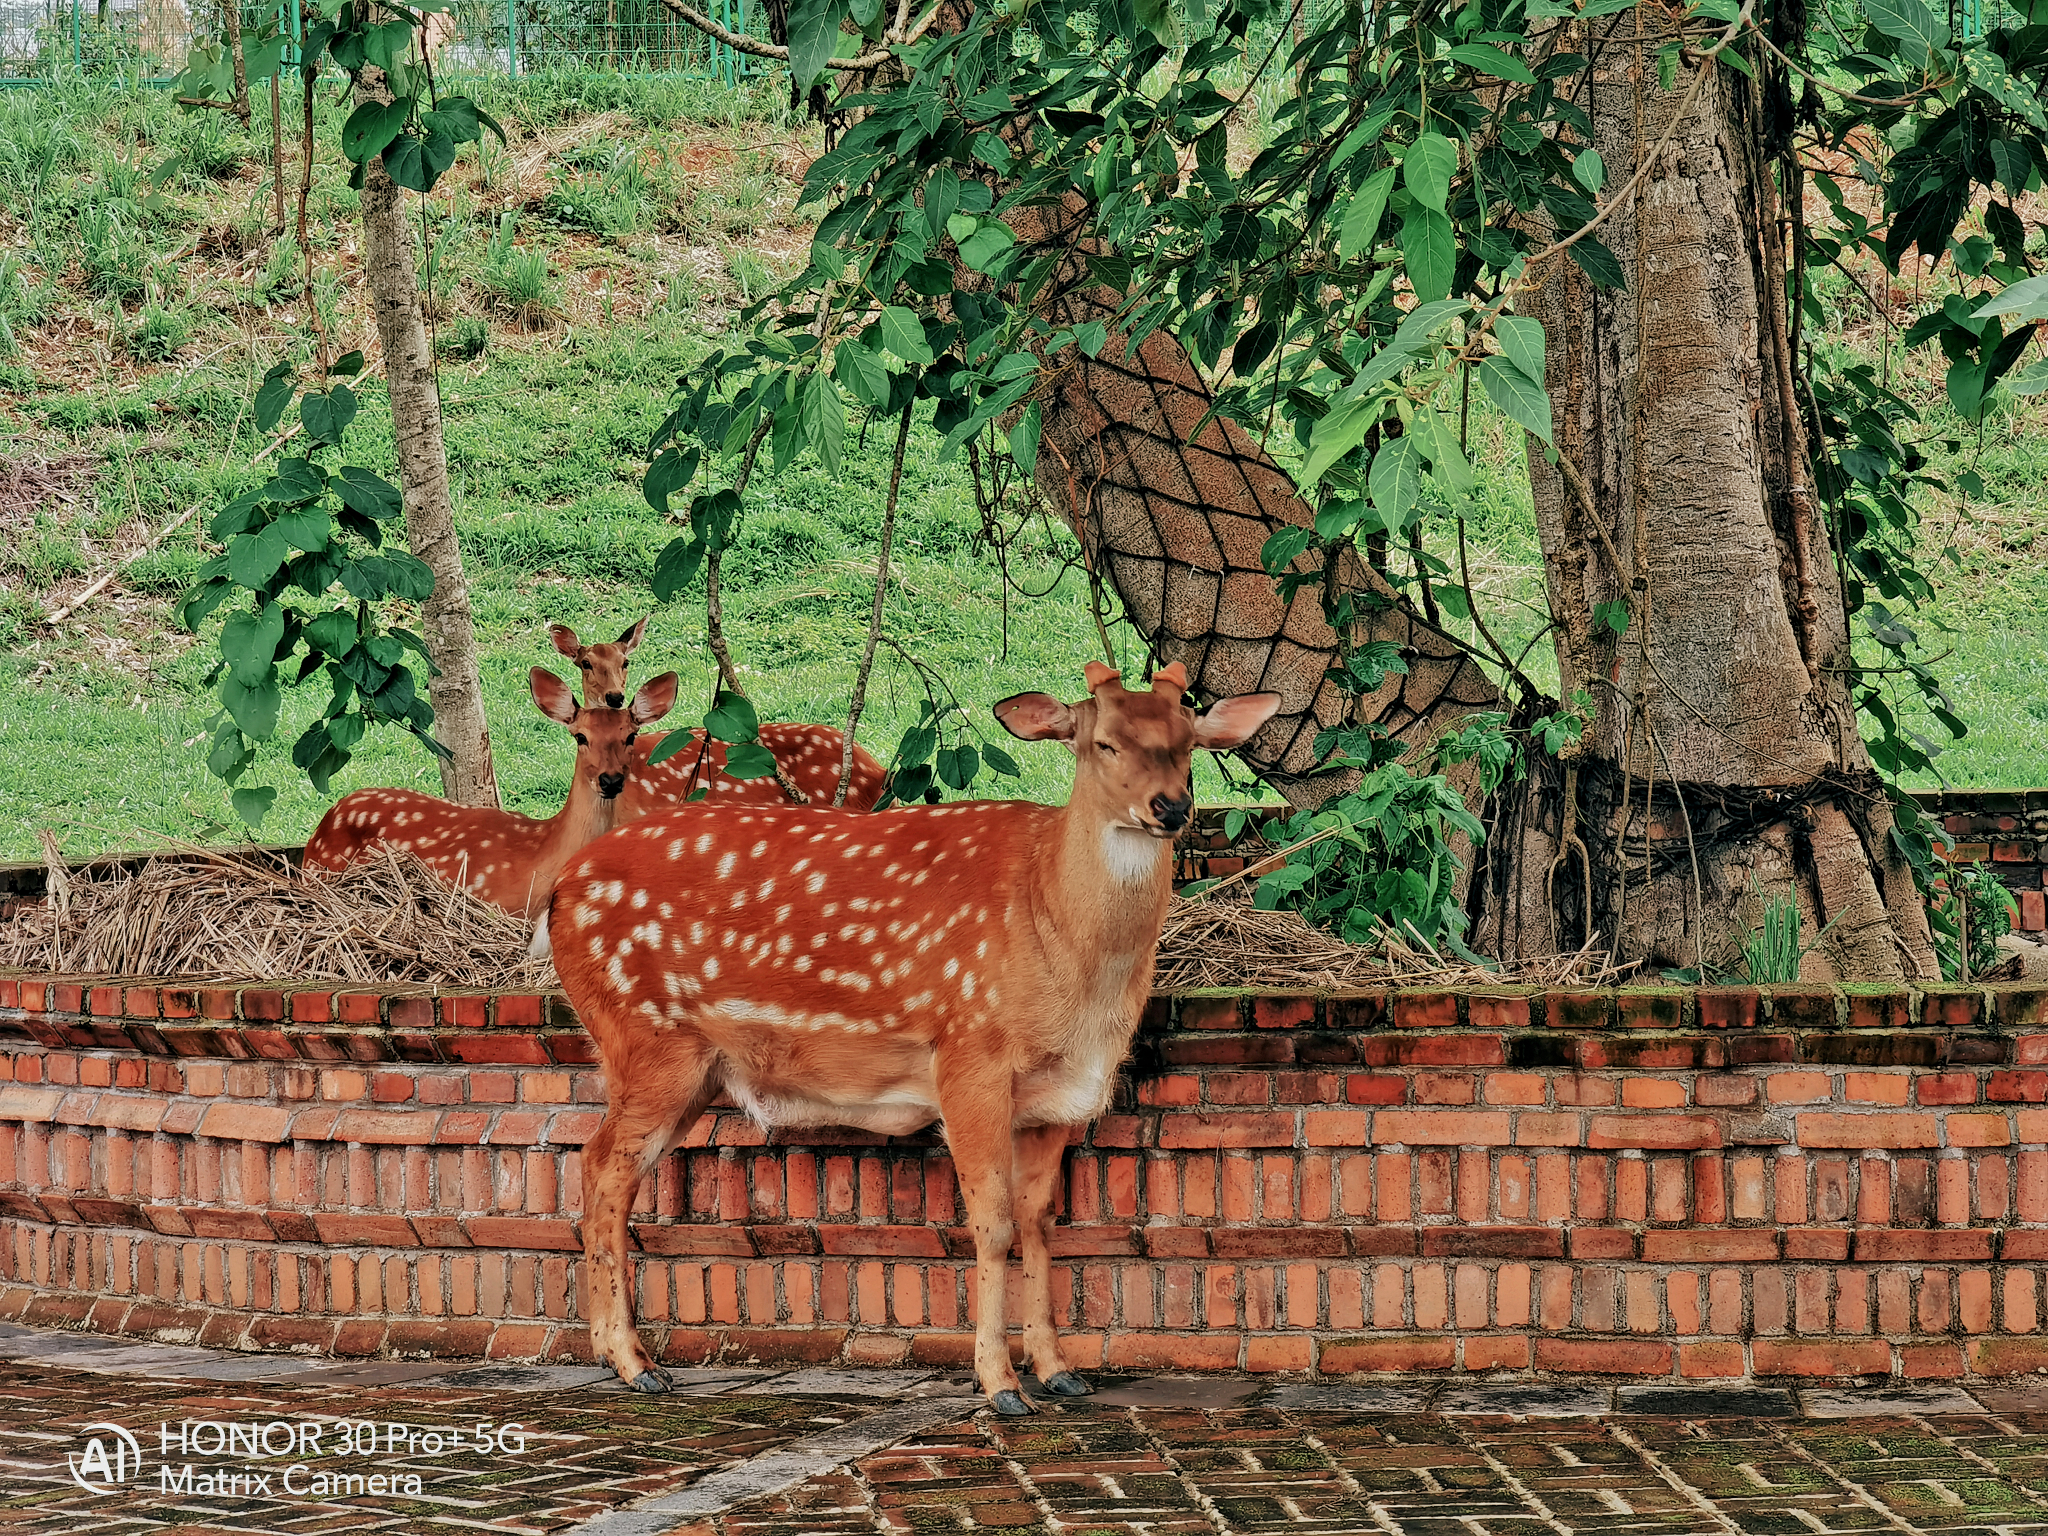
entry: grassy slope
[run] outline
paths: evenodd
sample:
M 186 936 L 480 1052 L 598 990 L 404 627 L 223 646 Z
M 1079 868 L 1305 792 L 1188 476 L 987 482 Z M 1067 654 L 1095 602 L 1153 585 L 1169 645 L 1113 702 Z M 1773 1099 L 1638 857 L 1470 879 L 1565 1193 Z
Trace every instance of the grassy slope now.
M 21 344 L 0 366 L 0 462 L 82 451 L 98 457 L 76 500 L 27 512 L 0 499 L 0 858 L 32 856 L 36 826 L 56 826 L 72 849 L 224 833 L 225 795 L 188 745 L 213 709 L 200 686 L 212 651 L 167 626 L 168 604 L 208 550 L 190 523 L 54 634 L 40 618 L 186 507 L 210 507 L 248 481 L 252 384 L 300 327 L 292 252 L 266 235 L 265 120 L 245 142 L 214 116 L 182 118 L 159 96 L 123 97 L 80 88 L 0 102 L 0 245 L 22 253 L 0 272 L 0 306 Z M 490 87 L 491 105 L 516 128 L 511 149 L 467 159 L 434 202 L 443 334 L 489 324 L 485 355 L 443 365 L 451 460 L 506 801 L 530 813 L 551 810 L 565 787 L 570 743 L 525 701 L 526 668 L 555 662 L 542 626 L 560 618 L 588 634 L 614 632 L 647 607 L 650 556 L 672 533 L 637 496 L 642 447 L 675 379 L 719 340 L 739 299 L 805 248 L 789 209 L 793 174 L 812 145 L 777 119 L 778 101 L 690 84 L 546 78 Z M 2048 665 L 2042 658 L 2048 586 L 2033 549 L 2048 520 L 2040 490 L 2048 464 L 2038 412 L 1996 419 L 1974 453 L 1995 499 L 1970 521 L 1930 508 L 1929 544 L 1958 554 L 1926 626 L 1974 734 L 1941 763 L 1959 784 L 2048 781 Z M 887 461 L 879 430 L 832 484 L 806 463 L 756 480 L 727 605 L 736 649 L 770 717 L 834 719 L 842 712 L 865 619 Z M 1025 687 L 1065 688 L 1093 648 L 1084 583 L 1063 567 L 1071 542 L 1041 526 L 1015 548 L 1012 570 L 1046 598 L 1012 598 L 1006 653 L 1000 597 L 964 465 L 936 463 L 936 439 L 920 431 L 908 460 L 890 629 L 978 708 Z M 1482 485 L 1468 510 L 1476 585 L 1497 598 L 1495 629 L 1513 646 L 1540 629 L 1541 582 L 1518 434 L 1482 411 L 1474 416 Z M 322 145 L 312 214 L 320 262 L 344 274 L 319 288 L 328 326 L 345 346 L 370 335 L 353 272 L 352 200 L 331 138 Z M 709 681 L 697 592 L 658 615 L 637 675 L 676 666 L 692 719 Z M 519 246 L 546 259 L 538 297 L 555 317 L 534 334 L 512 325 L 517 285 L 490 264 L 486 241 L 510 210 Z M 397 739 L 369 742 L 337 785 L 437 782 L 425 752 Z M 102 273 L 123 254 L 83 228 L 108 209 L 139 244 L 142 293 L 92 293 L 89 247 Z M 864 736 L 885 748 L 917 708 L 909 669 L 884 663 Z M 278 753 L 267 779 L 283 791 L 264 835 L 301 836 L 325 807 Z M 350 444 L 353 457 L 389 466 L 388 432 L 374 385 Z M 176 149 L 188 158 L 157 213 L 140 207 L 136 175 Z M 1064 785 L 1057 749 L 1021 748 L 1026 795 L 1056 797 Z M 32 188 L 33 152 L 67 132 L 74 152 Z M 1938 378 L 1907 377 L 1941 435 Z M 169 359 L 147 359 L 152 328 L 175 344 Z M 1830 332 L 1857 345 L 1852 302 Z

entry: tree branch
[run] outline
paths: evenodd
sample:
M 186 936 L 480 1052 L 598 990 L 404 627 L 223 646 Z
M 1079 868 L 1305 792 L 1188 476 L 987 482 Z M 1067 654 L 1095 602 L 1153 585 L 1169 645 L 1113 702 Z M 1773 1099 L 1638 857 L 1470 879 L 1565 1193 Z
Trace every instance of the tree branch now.
M 684 22 L 717 41 L 739 52 L 758 57 L 787 62 L 790 53 L 786 46 L 761 41 L 745 34 L 732 31 L 681 0 L 661 0 L 662 5 Z M 853 59 L 830 59 L 823 67 L 828 69 L 853 70 L 873 68 L 893 57 L 892 47 L 869 52 Z M 902 40 L 907 44 L 922 36 L 936 18 L 939 8 L 935 5 L 922 21 Z

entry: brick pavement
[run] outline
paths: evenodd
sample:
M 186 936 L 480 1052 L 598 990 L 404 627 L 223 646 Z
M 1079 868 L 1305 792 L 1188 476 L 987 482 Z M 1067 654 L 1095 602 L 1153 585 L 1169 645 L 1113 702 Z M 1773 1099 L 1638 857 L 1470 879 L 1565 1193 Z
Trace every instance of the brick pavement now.
M 635 1397 L 590 1368 L 351 1362 L 116 1345 L 69 1333 L 0 1333 L 0 1435 L 0 1532 L 141 1532 L 212 1536 L 369 1531 L 808 1536 L 989 1530 L 1016 1536 L 1166 1536 L 1280 1532 L 1333 1536 L 2048 1536 L 2048 1383 L 1958 1388 L 1763 1383 L 1720 1389 L 1567 1381 L 1359 1378 L 1339 1384 L 1227 1378 L 1101 1378 L 1101 1394 L 1022 1422 L 993 1420 L 936 1372 L 685 1371 L 676 1397 Z M 320 1425 L 325 1454 L 299 1458 L 296 1490 L 278 1489 L 288 1458 L 162 1454 L 164 1424 Z M 76 1485 L 67 1467 L 99 1424 L 130 1428 L 143 1448 L 143 1468 L 96 1493 Z M 418 1493 L 311 1488 L 320 1472 L 420 1478 Z M 206 1472 L 231 1467 L 268 1473 L 271 1486 L 207 1492 Z M 472 1444 L 480 1420 L 524 1426 L 526 1450 Z M 374 1452 L 339 1443 L 362 1420 L 380 1426 Z M 465 1442 L 432 1455 L 430 1427 Z M 186 1459 L 196 1468 L 190 1492 L 175 1485 Z M 186 1431 L 201 1453 L 210 1431 Z

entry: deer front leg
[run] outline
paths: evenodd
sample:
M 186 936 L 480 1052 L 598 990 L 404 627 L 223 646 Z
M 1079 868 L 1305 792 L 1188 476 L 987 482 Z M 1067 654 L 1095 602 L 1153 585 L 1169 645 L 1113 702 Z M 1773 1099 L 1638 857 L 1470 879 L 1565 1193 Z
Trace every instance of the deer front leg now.
M 700 1085 L 675 1111 L 652 1111 L 628 1101 L 610 1105 L 600 1128 L 583 1150 L 585 1197 L 584 1231 L 588 1320 L 593 1354 L 611 1364 L 622 1380 L 641 1393 L 668 1392 L 671 1379 L 652 1359 L 638 1335 L 634 1317 L 626 1228 L 634 1194 L 650 1169 L 671 1144 L 678 1128 L 692 1124 L 709 1100 Z
M 952 1151 L 976 1253 L 976 1307 L 975 1370 L 980 1387 L 1001 1416 L 1023 1416 L 1034 1413 L 1010 1359 L 1006 1318 L 1006 1275 L 1008 1250 L 1013 1235 L 1011 1185 L 1013 1156 L 1012 1107 L 1008 1076 L 1000 1084 L 978 1083 L 941 1094 L 948 1143 Z
M 1060 1346 L 1053 1314 L 1048 1237 L 1057 1185 L 1063 1166 L 1069 1128 L 1062 1126 L 1035 1126 L 1015 1132 L 1015 1227 L 1022 1268 L 1022 1329 L 1026 1355 L 1045 1390 L 1057 1396 L 1091 1395 L 1091 1386 L 1066 1365 Z

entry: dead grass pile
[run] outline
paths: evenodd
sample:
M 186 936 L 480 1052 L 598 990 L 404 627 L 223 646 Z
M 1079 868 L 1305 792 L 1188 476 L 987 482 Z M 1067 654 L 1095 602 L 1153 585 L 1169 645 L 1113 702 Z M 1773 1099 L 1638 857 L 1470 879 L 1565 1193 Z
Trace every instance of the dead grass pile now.
M 551 961 L 526 959 L 532 925 L 449 885 L 413 854 L 380 845 L 340 874 L 302 874 L 274 854 L 182 847 L 175 858 L 153 859 L 136 872 L 91 879 L 50 860 L 47 898 L 0 927 L 0 965 L 67 975 L 113 975 L 237 982 L 311 978 L 360 984 L 411 983 L 540 990 L 558 986 Z

